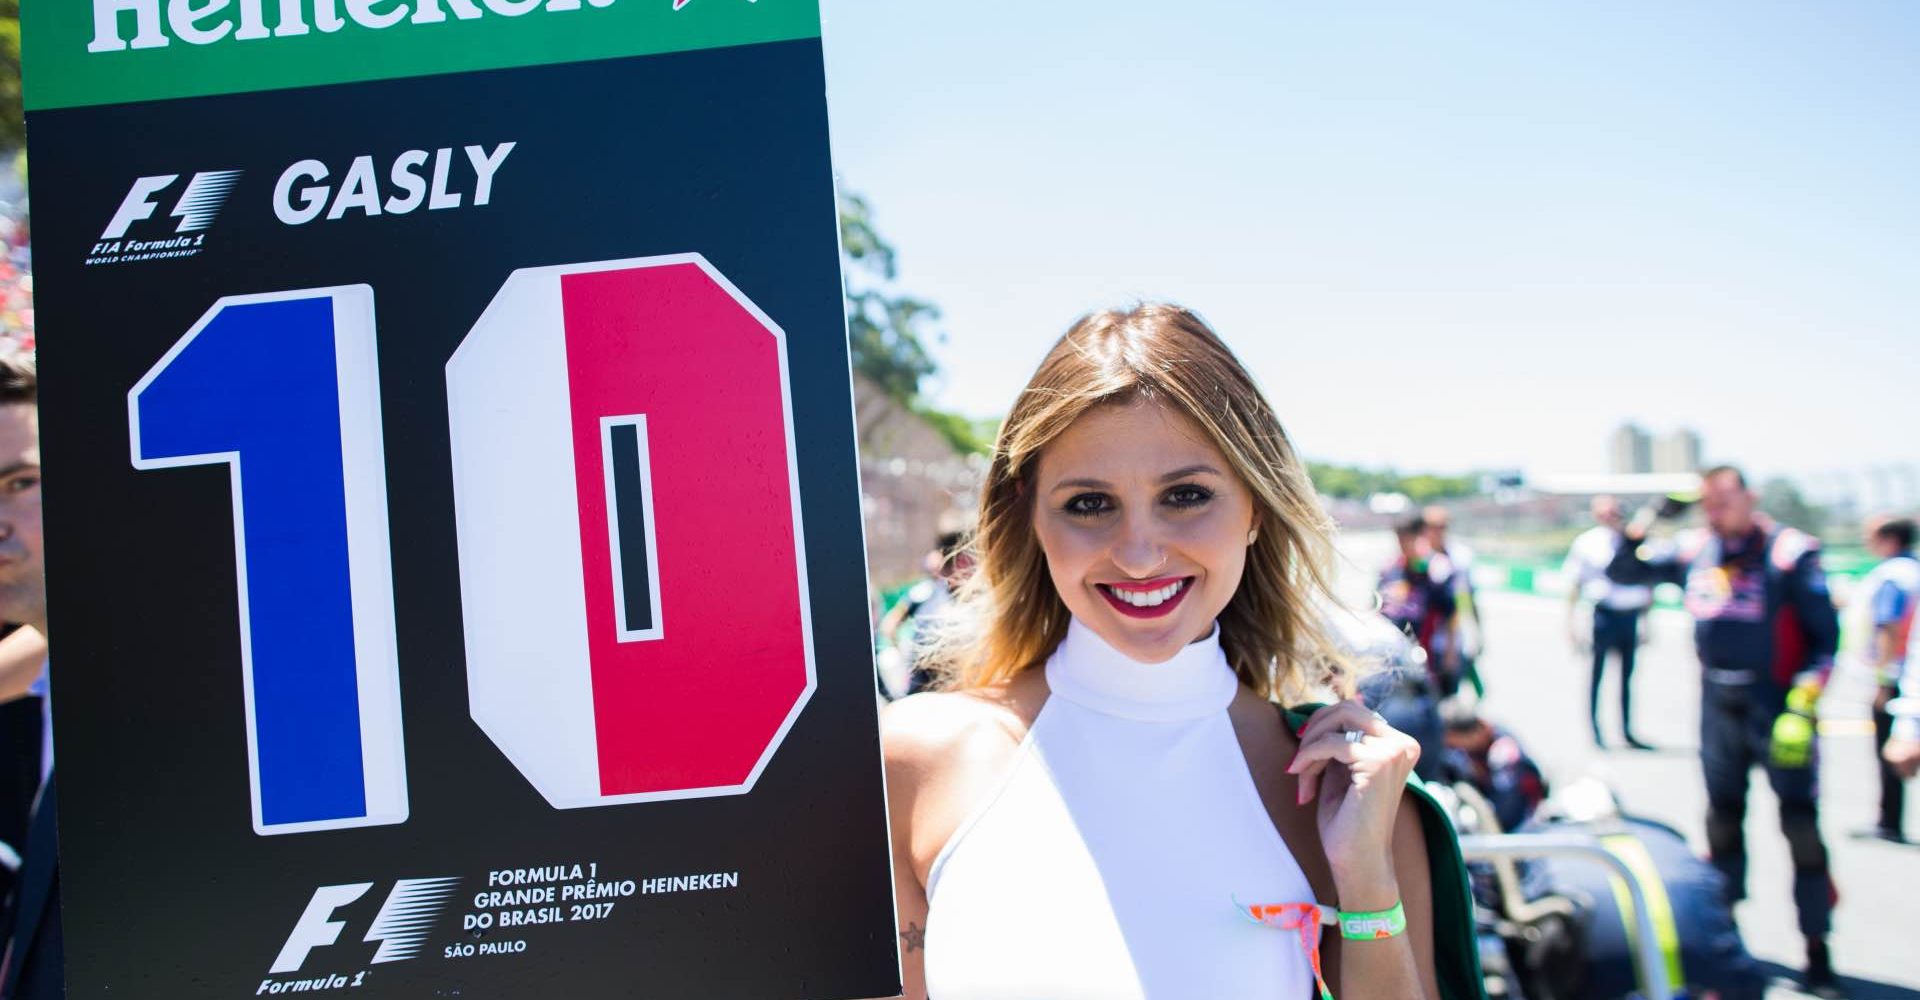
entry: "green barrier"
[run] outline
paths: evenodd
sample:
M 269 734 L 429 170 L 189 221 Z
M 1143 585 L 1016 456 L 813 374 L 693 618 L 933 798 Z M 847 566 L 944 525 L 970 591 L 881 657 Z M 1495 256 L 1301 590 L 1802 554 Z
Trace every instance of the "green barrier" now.
M 1560 561 L 1482 559 L 1474 572 L 1474 585 L 1484 590 L 1563 597 L 1565 593 Z M 1848 546 L 1824 550 L 1821 563 L 1830 580 L 1856 582 L 1867 574 L 1877 561 L 1863 551 Z M 1678 587 L 1662 586 L 1655 589 L 1655 606 L 1670 608 L 1680 607 Z

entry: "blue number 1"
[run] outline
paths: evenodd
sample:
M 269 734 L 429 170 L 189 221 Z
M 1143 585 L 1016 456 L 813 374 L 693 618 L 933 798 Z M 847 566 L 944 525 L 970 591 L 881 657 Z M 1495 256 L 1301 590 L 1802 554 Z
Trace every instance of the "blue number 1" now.
M 226 464 L 230 475 L 254 829 L 262 835 L 404 822 L 407 810 L 372 289 L 359 285 L 220 299 L 128 393 L 133 465 L 143 470 Z

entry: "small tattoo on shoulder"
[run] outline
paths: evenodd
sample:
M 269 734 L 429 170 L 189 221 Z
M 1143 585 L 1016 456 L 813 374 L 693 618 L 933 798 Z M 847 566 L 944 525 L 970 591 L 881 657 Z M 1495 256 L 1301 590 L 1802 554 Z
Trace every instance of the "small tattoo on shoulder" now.
M 912 952 L 924 950 L 924 944 L 925 930 L 916 922 L 909 922 L 906 929 L 899 932 L 898 936 L 904 941 L 906 952 Z

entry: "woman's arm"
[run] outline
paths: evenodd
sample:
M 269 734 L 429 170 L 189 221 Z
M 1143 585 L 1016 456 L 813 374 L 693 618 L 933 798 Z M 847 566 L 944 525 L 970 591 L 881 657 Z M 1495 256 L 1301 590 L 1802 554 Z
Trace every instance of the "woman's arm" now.
M 0 640 L 0 702 L 9 701 L 25 696 L 40 675 L 48 654 L 46 639 L 32 626 L 21 626 Z
M 1350 913 L 1387 911 L 1400 904 L 1407 918 L 1405 931 L 1387 938 L 1339 941 L 1337 996 L 1402 1000 L 1439 1000 L 1433 950 L 1431 874 L 1417 807 L 1402 808 L 1407 779 L 1420 753 L 1417 742 L 1393 729 L 1357 701 L 1347 701 L 1318 711 L 1300 734 L 1300 749 L 1288 769 L 1299 776 L 1299 802 L 1315 802 L 1317 827 L 1332 872 L 1339 910 Z M 1349 731 L 1364 734 L 1358 741 L 1348 738 Z
M 913 819 L 917 797 L 927 775 L 930 756 L 922 738 L 902 717 L 912 716 L 916 706 L 896 701 L 882 712 L 882 744 L 888 804 L 898 943 L 903 983 L 901 996 L 905 1000 L 926 1000 L 924 977 L 924 941 L 928 904 L 913 856 Z
M 961 693 L 925 692 L 887 704 L 881 714 L 882 747 L 886 778 L 899 947 L 905 1000 L 926 1000 L 925 968 L 929 866 L 976 802 L 996 786 L 1046 693 L 1037 673 L 1028 682 L 1018 682 L 989 699 Z
M 1339 908 L 1348 912 L 1368 912 L 1388 909 L 1398 900 L 1406 914 L 1406 932 L 1393 937 L 1370 940 L 1340 940 L 1339 982 L 1335 991 L 1338 997 L 1423 998 L 1438 1000 L 1440 994 L 1435 965 L 1431 875 L 1418 806 L 1404 802 L 1395 819 L 1390 869 L 1370 875 L 1335 873 Z M 1329 933 L 1338 935 L 1338 928 L 1328 928 Z
M 906 1000 L 926 1000 L 927 996 L 924 981 L 924 949 L 925 927 L 928 909 L 924 889 L 918 882 L 909 864 L 896 853 L 894 881 L 902 979 L 903 987 L 900 997 Z

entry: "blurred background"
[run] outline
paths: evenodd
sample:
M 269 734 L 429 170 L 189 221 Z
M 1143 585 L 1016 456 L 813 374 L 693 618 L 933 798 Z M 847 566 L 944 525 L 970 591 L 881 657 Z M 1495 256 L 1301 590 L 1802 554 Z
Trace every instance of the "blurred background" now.
M 1569 551 L 1600 494 L 1633 508 L 1697 488 L 1699 471 L 1722 462 L 1741 465 L 1772 519 L 1817 535 L 1845 628 L 1839 669 L 1821 709 L 1820 807 L 1840 900 L 1832 942 L 1848 996 L 1920 1000 L 1912 927 L 1920 918 L 1920 848 L 1870 835 L 1878 800 L 1866 634 L 1847 604 L 1879 558 L 1863 544 L 1870 518 L 1920 509 L 1915 393 L 1920 373 L 1920 6 L 1910 2 L 1514 3 L 1303 5 L 1207 0 L 1167 3 L 1061 0 L 1018 7 L 823 0 L 876 643 L 892 694 L 905 689 L 914 620 L 956 569 L 939 549 L 967 526 L 999 420 L 1047 348 L 1083 312 L 1143 300 L 1174 300 L 1206 316 L 1266 387 L 1341 531 L 1342 596 L 1368 607 L 1399 552 L 1392 528 L 1425 511 L 1450 523 L 1453 572 L 1472 600 L 1473 712 L 1525 749 L 1543 787 L 1603 785 L 1626 813 L 1667 825 L 1694 855 L 1704 851 L 1705 796 L 1697 763 L 1700 685 L 1689 620 L 1669 587 L 1658 590 L 1642 629 L 1634 715 L 1645 750 L 1589 740 L 1587 626 Z M 33 348 L 32 276 L 19 93 L 18 0 L 0 0 L 0 347 Z M 1748 829 L 1752 898 L 1737 909 L 1740 932 L 1773 996 L 1790 996 L 1805 956 L 1794 923 L 1786 853 L 1765 781 L 1756 781 Z M 1615 670 L 1600 703 L 1614 705 Z
M 1365 604 L 1398 554 L 1391 527 L 1437 504 L 1474 590 L 1479 714 L 1522 743 L 1550 786 L 1602 782 L 1629 813 L 1669 824 L 1695 854 L 1705 853 L 1698 663 L 1677 591 L 1661 587 L 1641 628 L 1634 721 L 1647 752 L 1589 739 L 1589 657 L 1569 552 L 1599 494 L 1636 507 L 1696 487 L 1701 469 L 1739 464 L 1772 519 L 1817 535 L 1845 628 L 1841 662 L 1821 711 L 1820 803 L 1839 896 L 1833 951 L 1849 996 L 1920 998 L 1910 925 L 1920 916 L 1920 850 L 1872 836 L 1880 792 L 1870 708 L 1877 682 L 1859 657 L 1872 629 L 1847 603 L 1879 558 L 1863 545 L 1870 518 L 1920 508 L 1915 396 L 1920 358 L 1920 6 L 1904 2 L 1549 5 L 1505 3 L 1324 5 L 1062 1 L 1014 8 L 823 0 L 835 163 L 839 175 L 871 571 L 884 667 L 939 581 L 938 537 L 966 525 L 996 425 L 1047 348 L 1083 312 L 1140 300 L 1174 300 L 1206 316 L 1263 383 L 1341 529 L 1342 595 Z M 1790 863 L 1765 780 L 1757 774 L 1748 825 L 1752 895 L 1736 916 L 1773 996 L 1789 996 L 1806 957 L 1788 888 Z M 1618 670 L 1608 670 L 1600 700 L 1611 738 Z

